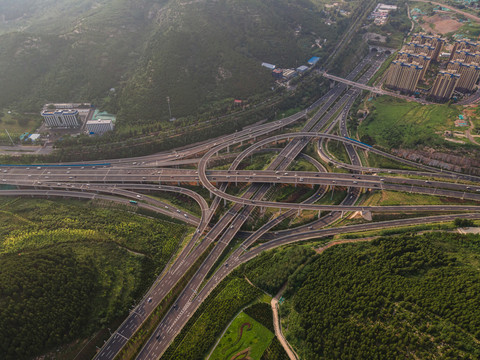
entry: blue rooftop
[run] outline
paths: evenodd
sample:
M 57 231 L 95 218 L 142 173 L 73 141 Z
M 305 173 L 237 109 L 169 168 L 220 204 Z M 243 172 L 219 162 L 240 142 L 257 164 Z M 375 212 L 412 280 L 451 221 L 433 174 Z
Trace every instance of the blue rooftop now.
M 317 63 L 320 59 L 319 57 L 313 57 L 308 60 L 308 64 L 313 65 Z

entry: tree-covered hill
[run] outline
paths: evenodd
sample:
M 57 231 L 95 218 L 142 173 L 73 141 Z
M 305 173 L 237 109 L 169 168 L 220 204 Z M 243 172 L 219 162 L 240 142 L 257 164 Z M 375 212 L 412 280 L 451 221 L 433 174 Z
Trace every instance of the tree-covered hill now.
M 287 300 L 281 308 L 287 338 L 305 359 L 478 359 L 480 355 L 480 310 L 478 306 L 480 295 L 478 260 L 480 255 L 480 237 L 476 235 L 463 236 L 458 234 L 433 233 L 420 236 L 405 236 L 375 240 L 370 243 L 335 246 L 320 255 L 307 267 L 290 279 Z
M 128 212 L 137 208 L 100 207 L 98 203 L 69 200 L 14 199 L 1 198 L 0 206 L 0 359 L 28 359 L 49 351 L 57 352 L 58 346 L 64 346 L 61 351 L 72 354 L 74 358 L 90 337 L 101 329 L 111 327 L 127 313 L 132 304 L 140 298 L 151 284 L 156 275 L 162 271 L 188 229 L 185 225 L 138 215 Z M 66 346 L 72 342 L 82 345 L 76 348 Z M 92 342 L 90 346 L 94 352 L 96 343 Z
M 244 98 L 270 89 L 273 81 L 268 70 L 259 65 L 264 61 L 274 63 L 281 67 L 293 67 L 301 65 L 314 53 L 318 55 L 327 54 L 338 34 L 348 24 L 348 18 L 333 14 L 328 16 L 338 20 L 329 26 L 323 21 L 327 16 L 318 0 L 213 0 L 194 1 L 172 0 L 20 0 L 3 0 L 0 6 L 0 108 L 15 105 L 22 111 L 38 111 L 40 104 L 50 101 L 87 101 L 103 105 L 109 110 L 119 114 L 119 126 L 127 124 L 150 123 L 169 119 L 166 97 L 170 97 L 174 117 L 192 114 L 208 107 L 208 103 L 230 97 Z M 317 38 L 326 39 L 325 48 L 312 47 Z M 349 6 L 354 8 L 358 2 L 352 1 Z

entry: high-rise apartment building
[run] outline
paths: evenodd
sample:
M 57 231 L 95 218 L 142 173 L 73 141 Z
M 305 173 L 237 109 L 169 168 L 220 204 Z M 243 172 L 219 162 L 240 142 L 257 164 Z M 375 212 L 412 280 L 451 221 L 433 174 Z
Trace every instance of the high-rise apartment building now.
M 449 62 L 447 69 L 450 71 L 454 71 L 460 75 L 460 77 L 456 85 L 455 89 L 461 92 L 471 92 L 473 91 L 478 80 L 480 75 L 480 67 L 478 63 L 467 64 L 459 61 Z
M 412 52 L 416 54 L 423 53 L 427 56 L 431 58 L 434 55 L 435 51 L 435 47 L 431 46 L 427 44 L 421 44 L 417 41 L 413 42 L 410 42 L 405 45 L 405 51 L 409 51 Z
M 412 42 L 420 44 L 425 44 L 430 46 L 434 48 L 433 52 L 434 53 L 427 55 L 431 57 L 432 61 L 437 61 L 439 55 L 446 40 L 445 39 L 435 35 L 428 35 L 424 33 L 418 33 L 412 35 Z
M 450 61 L 459 61 L 467 64 L 474 63 L 480 63 L 480 52 L 475 52 L 468 50 L 458 50 L 453 53 Z
M 397 60 L 400 60 L 407 63 L 411 63 L 415 62 L 419 64 L 423 67 L 423 69 L 420 75 L 420 79 L 424 79 L 425 78 L 425 74 L 430 64 L 431 60 L 431 58 L 424 53 L 414 53 L 410 51 L 399 51 L 398 55 L 397 56 Z
M 430 92 L 430 97 L 437 101 L 441 102 L 448 101 L 451 97 L 455 88 L 460 77 L 456 72 L 452 70 L 453 71 L 441 71 L 438 73 Z
M 454 46 L 452 52 L 463 50 L 467 50 L 471 52 L 475 52 L 480 51 L 480 43 L 473 41 L 469 39 L 460 39 L 455 41 L 453 45 Z
M 387 74 L 385 85 L 392 89 L 397 90 L 408 93 L 412 93 L 414 92 L 423 70 L 423 66 L 415 61 L 410 63 L 399 60 L 394 60 L 391 65 Z

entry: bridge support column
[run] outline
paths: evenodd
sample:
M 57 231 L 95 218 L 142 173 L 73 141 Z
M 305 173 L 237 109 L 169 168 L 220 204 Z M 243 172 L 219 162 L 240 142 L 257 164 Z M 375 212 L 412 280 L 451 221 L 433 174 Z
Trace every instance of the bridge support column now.
M 229 153 L 230 152 L 229 148 L 231 147 L 228 145 L 227 148 L 226 152 Z
M 224 200 L 224 205 L 226 208 L 227 203 L 225 197 Z
M 319 210 L 318 213 L 318 218 L 321 218 L 321 210 Z
M 213 197 L 213 193 L 211 192 L 209 192 L 210 196 L 210 199 L 214 198 Z

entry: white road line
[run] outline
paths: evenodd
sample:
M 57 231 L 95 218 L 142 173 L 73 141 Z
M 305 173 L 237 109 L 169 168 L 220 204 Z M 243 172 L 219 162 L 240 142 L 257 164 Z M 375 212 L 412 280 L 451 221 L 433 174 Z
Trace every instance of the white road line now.
M 116 334 L 128 341 L 130 339 L 126 337 L 119 333 Z

